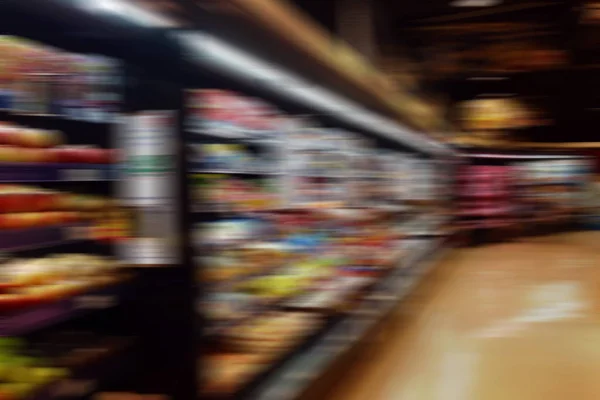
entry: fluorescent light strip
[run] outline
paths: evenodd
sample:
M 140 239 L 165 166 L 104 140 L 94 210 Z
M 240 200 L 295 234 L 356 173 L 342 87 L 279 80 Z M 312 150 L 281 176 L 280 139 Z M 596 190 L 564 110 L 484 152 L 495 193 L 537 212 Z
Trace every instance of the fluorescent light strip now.
M 178 26 L 178 24 L 164 16 L 153 12 L 124 0 L 79 0 L 78 3 L 80 7 L 95 13 L 102 13 L 115 15 L 127 19 L 136 24 L 149 27 L 160 27 L 165 28 Z
M 360 105 L 307 81 L 296 75 L 268 63 L 241 49 L 237 48 L 222 40 L 206 33 L 195 32 L 176 34 L 195 59 L 210 67 L 229 74 L 254 82 L 258 81 L 266 88 L 287 96 L 312 108 L 316 107 L 326 114 L 333 115 L 365 130 L 371 131 L 429 153 L 452 152 L 448 147 L 439 143 L 402 128 L 392 121 L 369 111 Z

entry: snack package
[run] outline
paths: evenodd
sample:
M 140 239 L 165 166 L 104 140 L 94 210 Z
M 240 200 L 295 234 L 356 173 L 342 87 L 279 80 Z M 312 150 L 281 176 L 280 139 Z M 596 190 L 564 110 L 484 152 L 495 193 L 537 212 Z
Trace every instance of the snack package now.
M 2 35 L 0 38 L 0 109 L 9 109 L 12 107 L 14 94 L 13 92 L 15 83 L 17 79 L 18 41 L 17 37 Z
M 113 120 L 117 113 L 120 100 L 119 90 L 121 78 L 119 65 L 117 61 L 110 58 L 95 55 L 93 56 L 86 56 L 84 68 L 86 89 L 83 95 L 84 120 L 98 122 L 108 122 Z
M 86 68 L 87 60 L 86 56 L 71 54 L 65 56 L 66 69 L 61 76 L 60 82 L 60 90 L 57 96 L 55 107 L 57 114 L 76 120 L 83 120 L 86 118 L 85 105 L 87 88 L 86 79 Z
M 13 111 L 29 114 L 45 114 L 49 113 L 50 93 L 51 82 L 54 77 L 51 67 L 52 54 L 55 50 L 38 44 L 34 42 L 18 38 L 14 47 L 16 75 L 12 88 L 13 101 L 11 107 Z
M 239 127 L 237 123 L 239 104 L 239 100 L 237 95 L 231 91 L 211 89 L 201 89 L 199 90 L 189 90 L 187 96 L 188 118 L 186 122 L 188 130 L 192 132 L 206 133 L 211 135 L 225 137 L 240 137 L 241 135 Z

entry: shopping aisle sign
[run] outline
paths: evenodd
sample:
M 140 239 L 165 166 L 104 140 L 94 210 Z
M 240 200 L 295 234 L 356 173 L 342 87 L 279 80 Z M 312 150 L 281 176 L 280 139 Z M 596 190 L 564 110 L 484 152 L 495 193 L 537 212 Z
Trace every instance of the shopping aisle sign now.
M 124 158 L 121 168 L 122 177 L 121 182 L 120 196 L 129 206 L 153 206 L 166 205 L 173 202 L 175 190 L 176 147 L 175 136 L 176 115 L 174 111 L 148 111 L 124 118 L 120 138 L 120 144 L 124 151 Z
M 131 208 L 135 220 L 132 238 L 120 242 L 118 253 L 127 264 L 141 266 L 177 265 L 179 261 L 178 246 L 179 241 L 177 221 L 177 178 L 176 127 L 177 123 L 175 111 L 145 111 L 124 118 L 121 124 L 118 147 L 123 150 L 123 158 L 120 166 L 119 197 L 123 204 Z

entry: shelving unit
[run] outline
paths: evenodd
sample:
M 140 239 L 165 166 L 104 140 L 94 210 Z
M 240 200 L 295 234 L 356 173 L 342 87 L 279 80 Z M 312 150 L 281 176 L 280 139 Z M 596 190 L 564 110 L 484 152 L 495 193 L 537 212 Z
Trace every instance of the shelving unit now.
M 513 228 L 512 236 L 533 231 L 542 233 L 551 230 L 561 229 L 577 223 L 582 204 L 582 194 L 589 176 L 589 160 L 582 156 L 563 154 L 475 154 L 470 157 L 470 162 L 463 171 L 462 178 L 463 185 L 458 196 L 462 199 L 462 206 L 459 214 L 464 224 L 468 224 L 473 229 L 492 230 L 498 228 Z
M 444 182 L 441 160 L 454 157 L 453 150 L 400 123 L 390 98 L 356 96 L 356 87 L 316 87 L 312 83 L 332 75 L 309 60 L 286 70 L 294 58 L 283 51 L 276 62 L 262 58 L 218 29 L 225 20 L 208 22 L 192 12 L 186 24 L 141 23 L 130 13 L 119 14 L 119 8 L 94 9 L 72 0 L 35 1 L 37 8 L 13 0 L 0 4 L 3 33 L 23 36 L 75 56 L 71 60 L 86 60 L 82 55 L 98 54 L 119 72 L 103 86 L 111 104 L 109 113 L 85 112 L 68 102 L 58 114 L 54 103 L 48 110 L 1 111 L 2 121 L 38 130 L 63 132 L 65 141 L 76 146 L 92 144 L 104 149 L 119 148 L 112 163 L 77 161 L 56 162 L 53 151 L 30 152 L 25 159 L 0 161 L 0 185 L 40 186 L 40 193 L 77 193 L 108 197 L 127 216 L 124 232 L 109 234 L 112 227 L 88 223 L 87 219 L 49 224 L 0 230 L 0 248 L 20 257 L 41 257 L 55 252 L 96 254 L 118 258 L 125 271 L 122 279 L 77 290 L 0 315 L 0 336 L 20 336 L 31 342 L 62 329 L 80 329 L 130 340 L 128 345 L 111 352 L 103 367 L 72 368 L 70 378 L 62 374 L 32 398 L 55 398 L 59 393 L 82 399 L 94 392 L 113 391 L 166 394 L 175 400 L 199 397 L 226 396 L 282 399 L 297 395 L 349 349 L 361 342 L 368 331 L 406 296 L 447 242 L 436 220 L 423 221 L 446 201 L 433 190 Z M 235 357 L 248 367 L 234 383 L 224 385 L 210 377 Z M 258 80 L 252 74 L 262 70 L 226 59 L 214 46 L 230 50 L 269 72 Z M 222 297 L 244 296 L 235 318 L 214 318 L 221 310 L 227 316 L 229 303 L 215 304 Z M 284 334 L 273 336 L 269 347 L 253 327 L 262 324 L 267 335 L 273 322 Z M 221 269 L 227 258 L 244 261 L 237 268 Z M 102 108 L 86 94 L 80 102 Z M 0 104 L 8 104 L 5 93 L 0 91 Z M 117 366 L 132 366 L 118 375 Z M 422 222 L 405 225 L 410 218 Z
M 290 101 L 286 96 L 246 86 L 241 78 L 226 73 L 185 90 L 188 122 L 184 116 L 187 142 L 195 146 L 188 161 L 189 205 L 195 263 L 198 273 L 199 300 L 196 307 L 201 328 L 199 334 L 199 385 L 201 396 L 209 398 L 280 398 L 283 385 L 298 388 L 285 393 L 295 396 L 327 367 L 327 358 L 313 367 L 306 365 L 337 332 L 346 331 L 337 348 L 327 354 L 335 359 L 359 342 L 373 324 L 393 308 L 426 271 L 414 265 L 447 244 L 441 218 L 426 218 L 432 203 L 444 203 L 433 189 L 440 184 L 438 167 L 429 154 L 414 149 L 398 140 L 392 140 L 324 115 L 303 118 L 309 105 Z M 219 171 L 234 171 L 249 158 L 259 165 L 260 151 L 251 136 L 272 138 L 269 159 L 277 184 L 272 193 L 255 183 L 268 174 L 197 174 L 203 169 L 200 160 L 219 160 Z M 263 328 L 274 335 L 266 348 L 256 336 Z M 287 374 L 306 377 L 302 386 L 290 385 Z M 252 123 L 264 126 L 265 132 L 248 127 Z M 267 198 L 274 203 L 256 205 Z M 409 218 L 420 222 L 405 225 Z M 357 243 L 344 246 L 344 239 Z M 367 244 L 370 236 L 377 244 Z M 298 318 L 306 322 L 297 326 Z

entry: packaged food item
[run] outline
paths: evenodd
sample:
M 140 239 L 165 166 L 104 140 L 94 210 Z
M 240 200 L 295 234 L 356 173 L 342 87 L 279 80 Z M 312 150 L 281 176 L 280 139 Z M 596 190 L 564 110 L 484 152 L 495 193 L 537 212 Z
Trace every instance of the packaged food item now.
M 96 55 L 91 55 L 85 57 L 85 64 L 83 68 L 86 76 L 85 80 L 86 86 L 84 96 L 84 119 L 89 121 L 98 122 L 108 122 L 113 121 L 117 114 L 119 104 L 121 95 L 120 94 L 121 75 L 119 63 L 115 60 L 110 58 Z
M 14 100 L 14 95 L 15 83 L 18 78 L 18 62 L 19 58 L 17 38 L 12 36 L 0 35 L 0 109 L 6 110 L 12 108 Z
M 225 137 L 241 137 L 240 131 L 235 123 L 236 113 L 236 97 L 232 92 L 224 90 L 204 89 L 198 90 L 190 90 L 187 94 L 187 106 L 189 111 L 189 115 L 186 123 L 189 130 L 193 132 L 199 132 L 216 136 Z
M 27 40 L 19 39 L 19 46 L 17 62 L 18 64 L 18 76 L 14 83 L 14 102 L 12 108 L 13 111 L 30 114 L 49 114 L 52 82 L 56 79 L 56 75 L 53 70 L 53 55 L 57 50 Z
M 61 77 L 61 86 L 57 98 L 56 106 L 58 114 L 74 120 L 85 120 L 87 115 L 86 109 L 87 83 L 87 71 L 86 69 L 88 61 L 87 57 L 83 55 L 71 54 L 66 54 L 64 61 L 67 65 Z

